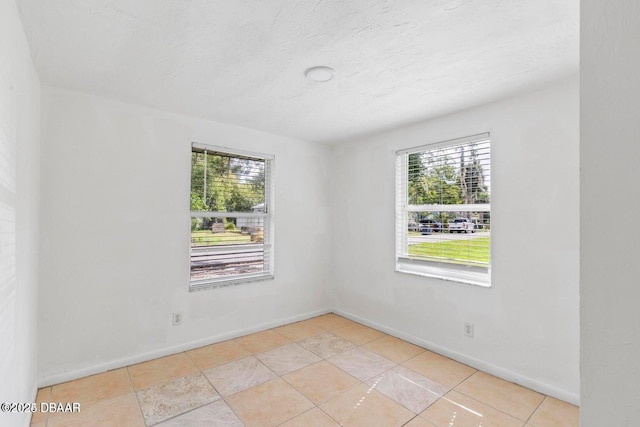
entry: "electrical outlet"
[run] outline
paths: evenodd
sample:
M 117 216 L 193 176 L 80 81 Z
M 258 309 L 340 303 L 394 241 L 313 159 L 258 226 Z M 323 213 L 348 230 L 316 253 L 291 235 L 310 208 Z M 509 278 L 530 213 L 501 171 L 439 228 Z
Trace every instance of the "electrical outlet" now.
M 174 312 L 172 316 L 172 322 L 173 326 L 181 325 L 182 321 L 182 313 L 180 312 Z
M 474 325 L 473 323 L 465 322 L 464 325 L 464 335 L 472 338 L 474 335 Z

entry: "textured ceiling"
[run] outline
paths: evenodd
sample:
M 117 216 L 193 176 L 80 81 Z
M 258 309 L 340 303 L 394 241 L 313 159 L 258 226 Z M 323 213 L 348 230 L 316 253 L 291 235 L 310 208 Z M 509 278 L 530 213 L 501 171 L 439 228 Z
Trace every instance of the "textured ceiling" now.
M 460 110 L 526 90 L 578 72 L 579 0 L 162 0 L 17 0 L 34 61 L 43 83 L 175 112 L 313 141 L 334 141 Z M 320 64 L 336 69 L 335 79 L 326 83 L 315 83 L 304 79 L 305 70 Z

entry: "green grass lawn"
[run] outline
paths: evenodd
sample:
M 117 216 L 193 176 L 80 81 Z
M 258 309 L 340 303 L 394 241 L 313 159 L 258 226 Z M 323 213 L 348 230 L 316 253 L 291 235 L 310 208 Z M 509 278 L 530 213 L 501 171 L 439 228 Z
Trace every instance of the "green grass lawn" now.
M 250 234 L 241 234 L 239 231 L 235 232 L 214 233 L 208 230 L 191 231 L 191 240 L 194 245 L 212 245 L 235 244 L 250 243 L 251 239 Z
M 409 255 L 413 258 L 426 259 L 452 262 L 454 263 L 458 260 L 468 261 L 482 265 L 487 265 L 490 261 L 490 237 L 479 237 L 468 240 L 456 240 L 436 242 L 425 242 L 409 246 Z

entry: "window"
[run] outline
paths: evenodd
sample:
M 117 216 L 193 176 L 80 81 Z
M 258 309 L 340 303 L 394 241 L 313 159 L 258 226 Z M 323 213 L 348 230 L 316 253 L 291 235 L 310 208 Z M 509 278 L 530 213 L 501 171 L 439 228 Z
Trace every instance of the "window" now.
M 191 222 L 190 257 L 190 290 L 196 290 L 245 282 L 273 278 L 273 238 L 271 192 L 273 156 L 249 154 L 215 147 L 193 144 L 191 158 L 191 185 L 190 200 Z
M 488 133 L 399 151 L 396 154 L 396 271 L 423 275 L 485 286 L 490 286 L 491 253 L 490 188 L 490 139 Z

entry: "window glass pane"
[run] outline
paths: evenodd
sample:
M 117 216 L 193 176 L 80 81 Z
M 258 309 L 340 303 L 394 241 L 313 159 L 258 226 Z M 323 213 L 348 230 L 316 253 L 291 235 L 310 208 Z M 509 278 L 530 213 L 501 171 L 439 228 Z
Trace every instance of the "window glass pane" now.
M 409 205 L 436 204 L 465 204 L 490 203 L 490 174 L 489 141 L 447 147 L 408 154 L 407 184 L 408 188 L 407 200 Z
M 452 264 L 469 265 L 477 267 L 488 267 L 490 260 L 490 212 L 434 212 L 411 212 L 407 238 L 408 250 L 407 257 L 414 259 Z
M 215 152 L 197 151 L 193 150 L 192 154 L 191 195 L 190 210 L 195 211 L 232 212 L 254 212 L 261 209 L 264 213 L 265 193 L 265 160 L 238 157 Z
M 191 280 L 213 279 L 225 276 L 253 273 L 265 272 L 264 223 L 264 218 L 247 217 L 237 218 L 206 218 L 192 217 L 191 238 Z
M 398 271 L 429 275 L 474 283 L 487 283 L 490 278 L 491 250 L 490 183 L 490 142 L 488 134 L 484 134 L 398 152 L 397 167 L 397 227 L 396 242 Z
M 190 198 L 191 221 L 190 240 L 190 288 L 194 290 L 273 278 L 272 241 L 272 225 L 270 207 L 272 156 L 243 153 L 230 153 L 219 147 L 194 144 L 192 148 Z

